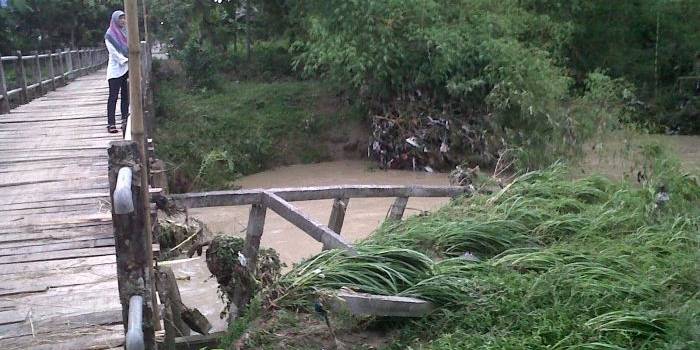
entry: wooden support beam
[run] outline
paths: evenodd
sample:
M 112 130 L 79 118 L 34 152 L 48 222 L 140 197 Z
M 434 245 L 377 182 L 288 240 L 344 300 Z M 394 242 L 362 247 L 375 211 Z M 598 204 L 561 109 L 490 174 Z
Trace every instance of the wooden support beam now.
M 392 197 L 453 197 L 470 194 L 468 188 L 457 186 L 402 186 L 380 185 L 341 185 L 337 186 L 329 186 L 298 188 L 275 188 L 264 191 L 273 193 L 288 202 L 340 198 L 369 198 Z M 168 197 L 190 208 L 220 206 L 248 205 L 261 202 L 261 195 L 264 190 L 239 190 L 235 191 L 216 191 L 197 193 L 174 194 Z
M 156 270 L 156 285 L 161 300 L 166 309 L 171 314 L 166 313 L 163 319 L 165 324 L 166 338 L 171 338 L 186 336 L 190 335 L 190 329 L 182 319 L 183 305 L 180 293 L 174 273 L 170 267 L 159 265 Z
M 261 237 L 263 233 L 266 215 L 266 206 L 259 204 L 253 204 L 250 210 L 248 223 L 247 225 L 245 242 L 242 254 L 247 258 L 247 266 L 248 270 L 255 274 Z
M 344 240 L 341 236 L 329 229 L 329 228 L 318 223 L 303 213 L 297 208 L 274 193 L 264 191 L 263 204 L 274 211 L 279 215 L 309 235 L 316 240 L 322 243 L 327 249 L 343 249 L 355 255 L 356 251 L 352 245 Z
M 391 207 L 390 210 L 388 217 L 389 220 L 401 220 L 404 214 L 405 209 L 408 201 L 408 197 L 398 197 L 394 202 Z
M 143 330 L 147 349 L 153 349 L 155 345 L 155 324 L 154 320 L 155 300 L 153 296 L 155 292 L 154 279 L 152 265 L 152 249 L 150 233 L 146 226 L 148 215 L 143 206 L 136 205 L 134 211 L 126 214 L 118 214 L 112 211 L 112 219 L 114 231 L 117 266 L 117 275 L 120 299 L 125 329 L 128 322 L 129 298 L 134 295 L 140 295 L 144 296 L 143 315 Z M 114 192 L 117 182 L 119 170 L 124 167 L 131 167 L 138 179 L 138 174 L 144 171 L 138 156 L 138 151 L 136 143 L 131 141 L 113 141 L 108 151 L 109 157 L 109 168 L 110 198 L 114 201 Z M 141 203 L 142 195 L 138 182 L 132 181 L 132 192 L 134 203 Z
M 420 317 L 424 316 L 433 310 L 434 306 L 431 302 L 415 298 L 395 296 L 387 296 L 341 291 L 336 295 L 340 301 L 331 306 L 339 310 L 345 308 L 355 315 L 376 316 L 411 317 Z
M 125 7 L 124 10 L 126 15 L 128 31 L 129 65 L 129 90 L 130 114 L 128 119 L 131 127 L 131 136 L 137 145 L 139 163 L 144 167 L 145 171 L 141 171 L 140 185 L 140 196 L 141 206 L 146 214 L 144 217 L 144 221 L 149 248 L 152 240 L 151 225 L 151 218 L 147 213 L 150 206 L 150 200 L 148 190 L 148 162 L 145 151 L 145 142 L 143 122 L 143 112 L 141 96 L 142 95 L 141 86 L 140 42 L 139 35 L 138 10 L 137 0 L 124 0 Z M 158 309 L 153 309 L 153 322 L 159 324 Z M 152 260 L 152 253 L 149 249 L 147 257 Z M 153 289 L 153 298 L 155 298 L 155 290 Z
M 343 226 L 346 209 L 349 202 L 349 198 L 335 198 L 333 204 L 328 226 L 330 229 L 340 235 Z M 324 246 L 324 250 L 328 249 Z
M 211 349 L 220 347 L 219 340 L 227 333 L 222 331 L 223 332 L 217 332 L 204 335 L 193 335 L 185 337 L 176 338 L 174 350 L 200 350 L 204 348 L 209 348 Z

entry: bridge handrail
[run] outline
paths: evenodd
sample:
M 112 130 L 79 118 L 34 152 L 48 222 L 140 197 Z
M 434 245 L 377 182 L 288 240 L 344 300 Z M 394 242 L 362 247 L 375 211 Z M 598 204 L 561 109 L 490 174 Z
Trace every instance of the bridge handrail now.
M 14 105 L 20 105 L 28 102 L 42 95 L 50 90 L 55 90 L 59 83 L 64 85 L 78 76 L 86 74 L 90 71 L 100 67 L 107 63 L 108 55 L 106 47 L 93 47 L 74 50 L 68 49 L 60 49 L 55 52 L 46 51 L 42 54 L 34 50 L 31 55 L 22 55 L 21 51 L 17 50 L 15 55 L 4 56 L 0 55 L 0 114 L 9 113 L 12 106 L 11 99 L 18 98 Z M 7 80 L 3 64 L 12 62 L 15 66 L 16 83 L 18 87 L 8 91 Z M 31 70 L 32 82 L 28 80 L 27 70 Z M 44 77 L 45 70 L 49 75 Z M 30 63 L 25 67 L 26 62 Z

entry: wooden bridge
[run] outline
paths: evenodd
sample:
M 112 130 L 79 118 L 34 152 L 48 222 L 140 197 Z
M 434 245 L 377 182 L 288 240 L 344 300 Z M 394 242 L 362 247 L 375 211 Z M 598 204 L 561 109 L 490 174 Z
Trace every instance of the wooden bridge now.
M 0 349 L 155 349 L 157 337 L 163 349 L 188 348 L 195 340 L 182 322 L 177 284 L 168 269 L 155 267 L 152 231 L 156 199 L 187 207 L 247 205 L 251 207 L 243 253 L 251 263 L 247 266 L 253 273 L 268 208 L 330 249 L 343 249 L 354 255 L 355 249 L 341 235 L 346 206 L 352 197 L 397 197 L 388 219 L 400 220 L 409 197 L 453 197 L 466 192 L 462 187 L 339 186 L 312 188 L 289 188 L 193 193 L 165 196 L 160 189 L 152 188 L 154 154 L 143 132 L 152 128 L 153 115 L 150 100 L 150 51 L 147 44 L 139 41 L 137 16 L 127 16 L 129 21 L 131 114 L 123 135 L 106 133 L 106 102 L 108 90 L 103 69 L 107 56 L 104 48 L 13 55 L 0 58 Z M 352 312 L 399 316 L 414 316 L 430 310 L 429 302 L 408 298 L 359 295 L 343 295 Z M 292 202 L 335 198 L 328 225 L 319 224 L 294 206 Z M 14 64 L 14 86 L 8 87 L 5 69 Z M 233 302 L 236 307 L 243 306 L 247 300 Z M 127 13 L 137 13 L 136 8 L 127 8 Z

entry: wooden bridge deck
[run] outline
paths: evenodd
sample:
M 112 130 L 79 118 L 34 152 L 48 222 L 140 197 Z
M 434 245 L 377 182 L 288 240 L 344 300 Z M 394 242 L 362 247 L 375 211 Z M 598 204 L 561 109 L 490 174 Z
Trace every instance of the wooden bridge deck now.
M 10 114 L 0 115 L 0 349 L 100 349 L 120 347 L 123 341 L 123 330 L 117 286 L 114 244 L 110 210 L 107 171 L 107 150 L 109 141 L 120 139 L 120 134 L 107 134 L 105 110 L 108 89 L 103 70 L 79 78 L 69 84 L 15 109 Z

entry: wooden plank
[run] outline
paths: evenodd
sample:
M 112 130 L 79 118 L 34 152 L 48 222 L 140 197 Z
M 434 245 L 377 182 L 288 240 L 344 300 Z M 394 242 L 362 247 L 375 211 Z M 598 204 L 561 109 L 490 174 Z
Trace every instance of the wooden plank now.
M 331 249 L 337 248 L 346 250 L 352 254 L 356 254 L 355 250 L 350 243 L 346 242 L 342 237 L 328 228 L 316 222 L 291 204 L 273 193 L 264 192 L 263 203 L 269 208 L 319 242 L 323 243 L 324 247 Z
M 469 193 L 467 188 L 456 186 L 404 186 L 382 185 L 340 185 L 338 186 L 330 186 L 299 188 L 274 188 L 263 191 L 275 194 L 286 201 L 292 202 L 297 201 L 317 200 L 339 198 L 367 198 L 390 197 L 454 197 Z M 220 206 L 226 206 L 249 205 L 255 203 L 260 203 L 262 190 L 216 191 L 197 193 L 175 194 L 167 197 L 190 208 Z
M 175 346 L 174 350 L 199 350 L 205 348 L 216 348 L 220 346 L 219 341 L 227 332 L 217 332 L 204 335 L 193 335 L 185 337 L 180 337 L 175 339 Z
M 250 210 L 248 224 L 246 230 L 246 236 L 243 251 L 243 255 L 247 258 L 248 262 L 247 266 L 250 271 L 254 273 L 256 268 L 261 237 L 262 237 L 266 215 L 266 207 L 259 204 L 253 204 Z
M 406 206 L 408 202 L 408 197 L 398 197 L 394 202 L 390 208 L 388 216 L 388 220 L 400 221 L 403 217 Z
M 116 259 L 114 255 L 105 255 L 101 256 L 85 257 L 61 260 L 49 261 L 39 261 L 19 263 L 4 265 L 0 271 L 0 275 L 36 272 L 46 270 L 57 270 L 79 266 L 85 266 L 107 264 L 115 263 Z
M 121 323 L 121 309 L 112 309 L 88 314 L 60 316 L 33 321 L 34 325 L 34 333 L 39 336 L 46 333 L 55 332 L 57 328 L 61 331 L 67 331 L 82 328 L 87 328 L 100 325 L 113 325 Z M 0 341 L 30 335 L 32 335 L 31 326 L 27 323 L 17 324 L 0 327 Z
M 342 226 L 343 226 L 346 209 L 349 203 L 349 198 L 335 198 L 333 204 L 328 226 L 330 229 L 339 234 L 341 234 Z
M 336 305 L 333 307 L 340 308 L 347 307 L 351 313 L 355 315 L 376 316 L 411 317 L 421 317 L 426 315 L 434 309 L 434 305 L 431 302 L 415 298 L 395 296 L 386 296 L 340 291 L 336 296 L 342 300 L 344 305 Z
M 107 247 L 99 247 L 63 250 L 45 252 L 14 255 L 0 256 L 0 265 L 30 262 L 72 259 L 80 257 L 90 257 L 110 255 L 114 255 L 115 251 L 113 246 L 109 246 Z
M 114 246 L 114 238 L 103 238 L 101 239 L 91 239 L 68 242 L 37 245 L 21 247 L 5 247 L 0 244 L 0 258 L 7 256 L 43 253 L 66 250 L 71 250 L 89 248 Z M 41 259 L 45 261 L 50 259 Z

